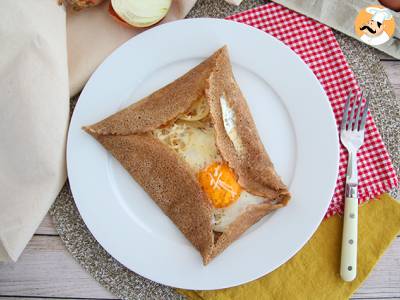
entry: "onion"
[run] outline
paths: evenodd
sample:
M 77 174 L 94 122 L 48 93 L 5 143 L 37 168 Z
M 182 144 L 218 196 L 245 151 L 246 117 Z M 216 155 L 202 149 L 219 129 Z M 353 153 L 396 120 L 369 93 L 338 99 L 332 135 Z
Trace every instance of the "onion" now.
M 171 5 L 172 0 L 111 0 L 111 4 L 113 9 L 118 16 L 124 21 L 129 24 L 135 27 L 147 27 L 152 25 L 160 21 L 167 13 Z

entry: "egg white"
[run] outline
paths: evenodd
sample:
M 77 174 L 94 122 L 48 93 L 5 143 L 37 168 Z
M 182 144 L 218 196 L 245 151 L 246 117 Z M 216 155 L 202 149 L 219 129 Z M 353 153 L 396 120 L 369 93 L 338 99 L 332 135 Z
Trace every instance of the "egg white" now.
M 238 134 L 235 124 L 236 118 L 236 114 L 232 108 L 229 105 L 227 101 L 224 96 L 220 96 L 220 102 L 222 114 L 223 122 L 225 130 L 233 145 L 236 151 L 239 153 L 243 150 L 242 143 L 242 142 L 239 135 Z
M 199 122 L 198 118 L 194 118 L 197 123 L 193 122 L 178 123 L 172 126 L 172 130 L 167 135 L 159 133 L 162 131 L 156 131 L 155 135 L 168 144 L 171 139 L 177 140 L 182 144 L 178 147 L 175 145 L 169 145 L 180 154 L 191 167 L 197 172 L 217 161 L 222 161 L 215 143 L 215 131 L 213 127 L 208 124 L 204 124 L 204 126 L 198 126 Z M 231 223 L 235 221 L 237 217 L 243 213 L 249 205 L 260 204 L 265 201 L 262 197 L 256 196 L 242 190 L 238 199 L 232 204 L 224 208 L 213 208 L 213 212 L 212 227 L 214 231 L 220 232 L 224 232 Z M 238 152 L 242 150 L 242 144 L 237 132 L 235 125 L 236 118 L 235 113 L 232 108 L 230 108 L 226 99 L 222 96 L 220 100 L 222 115 L 225 129 L 235 148 Z M 188 121 L 188 118 L 183 118 L 184 121 Z
M 260 204 L 265 201 L 262 197 L 256 196 L 249 193 L 245 191 L 242 191 L 239 197 L 236 202 L 225 208 L 214 209 L 213 214 L 214 217 L 213 222 L 213 230 L 219 232 L 224 232 L 231 223 L 235 221 L 236 218 L 244 212 L 249 205 L 256 204 Z

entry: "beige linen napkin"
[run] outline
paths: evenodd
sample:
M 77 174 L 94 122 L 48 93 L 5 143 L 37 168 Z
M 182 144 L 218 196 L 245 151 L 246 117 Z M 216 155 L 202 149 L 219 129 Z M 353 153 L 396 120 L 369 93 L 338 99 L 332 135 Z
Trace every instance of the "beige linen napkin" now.
M 377 0 L 358 0 L 356 1 L 340 0 L 274 0 L 273 1 L 280 4 L 316 20 L 348 35 L 359 40 L 354 29 L 354 21 L 360 10 L 371 5 L 381 5 Z M 396 29 L 393 37 L 386 43 L 374 47 L 396 58 L 400 59 L 400 14 L 393 11 L 391 11 L 396 23 Z
M 106 56 L 121 44 L 139 32 L 138 29 L 126 28 L 116 23 L 107 13 L 108 1 L 100 6 L 76 12 L 68 10 L 66 27 L 66 15 L 64 7 L 58 6 L 56 0 L 0 0 L 0 132 L 2 133 L 0 141 L 0 261 L 17 259 L 37 228 L 65 181 L 65 148 L 69 111 L 69 92 L 73 95 L 80 91 L 90 75 Z M 175 0 L 164 22 L 183 18 L 194 4 L 196 0 Z M 68 32 L 68 67 L 67 65 L 67 53 L 66 32 Z
M 67 64 L 65 9 L 57 5 L 54 0 L 0 0 L 0 167 L 0 261 L 12 259 L 16 260 L 40 223 L 65 181 L 65 157 L 64 152 L 69 112 L 69 102 Z

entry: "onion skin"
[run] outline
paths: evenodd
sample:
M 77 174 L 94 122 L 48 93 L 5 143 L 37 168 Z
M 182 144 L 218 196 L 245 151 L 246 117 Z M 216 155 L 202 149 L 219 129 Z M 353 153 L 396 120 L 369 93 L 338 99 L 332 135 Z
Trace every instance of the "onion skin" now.
M 109 4 L 108 11 L 109 15 L 117 22 L 123 26 L 127 27 L 128 28 L 132 28 L 132 26 L 123 20 L 115 11 L 112 6 L 111 2 L 111 0 Z
M 89 8 L 100 4 L 101 3 L 105 1 L 103 0 L 59 0 L 59 3 L 62 4 L 66 4 L 70 6 L 75 10 L 78 11 L 85 8 Z

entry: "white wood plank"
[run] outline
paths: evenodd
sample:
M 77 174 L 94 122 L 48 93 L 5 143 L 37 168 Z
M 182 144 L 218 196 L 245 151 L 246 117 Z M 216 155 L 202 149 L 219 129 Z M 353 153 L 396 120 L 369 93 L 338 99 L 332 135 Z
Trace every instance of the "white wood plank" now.
M 1 300 L 29 300 L 33 299 L 40 300 L 46 300 L 44 299 L 48 300 L 49 298 L 44 298 L 35 297 L 31 298 L 27 297 L 10 297 L 6 296 L 8 297 L 0 297 Z M 51 299 L 61 299 L 59 298 L 50 298 Z
M 55 236 L 35 236 L 29 244 L 19 260 L 16 264 L 0 264 L 0 295 L 6 296 L 39 297 L 97 298 L 102 299 L 116 298 L 102 287 L 87 273 L 78 264 L 65 249 L 59 237 Z M 390 248 L 380 261 L 370 276 L 359 290 L 353 296 L 358 299 L 400 298 L 400 238 L 398 237 Z
M 27 296 L 0 296 L 0 300 L 87 300 L 97 300 L 97 298 L 78 298 L 60 297 L 45 297 Z M 107 299 L 102 299 L 105 300 Z M 112 300 L 114 299 L 109 299 Z
M 400 98 L 400 61 L 382 61 L 382 63 L 390 81 L 393 86 L 396 95 L 399 100 Z
M 400 298 L 400 238 L 397 238 L 389 248 L 374 268 L 369 277 L 357 291 L 353 296 L 355 298 L 369 298 L 373 299 L 380 298 Z
M 58 234 L 53 223 L 53 221 L 52 217 L 48 214 L 47 214 L 40 225 L 39 224 L 39 228 L 36 230 L 35 234 L 54 235 L 58 235 Z
M 0 300 L 63 300 L 67 299 L 70 300 L 82 300 L 89 299 L 87 300 L 95 299 L 97 298 L 76 298 L 50 297 L 33 297 L 35 296 L 27 297 L 14 297 L 4 296 L 0 296 Z
M 67 251 L 58 236 L 34 236 L 17 263 L 6 263 L 0 264 L 0 295 L 9 296 L 67 297 L 88 298 L 116 298 L 93 279 L 74 259 Z
M 375 298 L 350 298 L 353 300 L 399 300 L 400 298 L 396 297 L 377 297 L 379 298 L 373 297 Z

